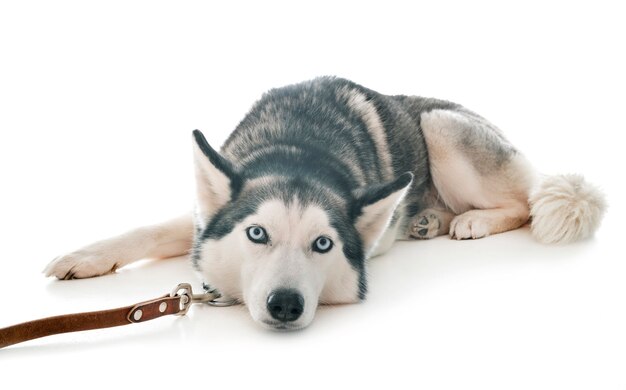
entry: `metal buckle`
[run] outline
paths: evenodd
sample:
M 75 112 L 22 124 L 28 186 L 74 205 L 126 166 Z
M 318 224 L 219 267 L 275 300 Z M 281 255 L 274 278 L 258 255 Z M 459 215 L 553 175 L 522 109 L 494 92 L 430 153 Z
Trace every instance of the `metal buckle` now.
M 239 303 L 240 302 L 236 299 L 232 299 L 224 301 L 220 301 L 217 299 L 221 298 L 219 296 L 205 303 L 209 304 L 208 305 L 216 307 L 227 307 L 235 305 Z
M 233 299 L 226 301 L 217 301 L 221 296 L 220 294 L 214 291 L 210 291 L 202 294 L 193 294 L 192 286 L 188 283 L 180 283 L 174 288 L 170 294 L 171 297 L 180 296 L 180 311 L 175 315 L 185 315 L 188 311 L 192 304 L 203 303 L 218 307 L 224 307 L 231 306 L 238 303 L 237 299 Z
M 218 290 L 213 288 L 209 285 L 203 282 L 202 286 L 205 292 L 214 294 L 217 296 L 213 300 L 206 302 L 208 305 L 218 307 L 227 307 L 241 303 L 237 299 L 223 300 L 218 300 L 223 297 Z

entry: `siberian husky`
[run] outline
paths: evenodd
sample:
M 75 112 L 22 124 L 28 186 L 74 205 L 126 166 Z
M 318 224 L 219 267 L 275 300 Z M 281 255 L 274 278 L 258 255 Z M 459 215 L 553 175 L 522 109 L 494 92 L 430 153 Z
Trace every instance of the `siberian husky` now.
M 569 242 L 589 237 L 598 227 L 605 208 L 604 195 L 577 175 L 540 177 L 498 128 L 479 115 L 453 102 L 414 96 L 386 96 L 344 79 L 324 77 L 267 92 L 251 109 L 217 153 L 199 130 L 192 133 L 198 201 L 194 213 L 158 225 L 142 227 L 56 258 L 47 267 L 44 274 L 62 279 L 83 278 L 104 275 L 142 258 L 165 258 L 190 253 L 191 262 L 208 288 L 216 289 L 224 297 L 245 303 L 255 321 L 271 329 L 299 329 L 311 323 L 318 305 L 357 302 L 367 296 L 366 260 L 387 251 L 395 240 L 428 239 L 447 234 L 457 240 L 476 239 L 518 228 L 531 220 L 531 233 L 541 242 L 555 243 Z

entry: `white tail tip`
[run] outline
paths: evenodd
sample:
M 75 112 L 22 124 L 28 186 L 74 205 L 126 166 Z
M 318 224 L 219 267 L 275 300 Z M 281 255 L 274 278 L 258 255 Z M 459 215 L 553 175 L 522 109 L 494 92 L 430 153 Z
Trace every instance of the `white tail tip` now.
M 580 174 L 549 176 L 543 179 L 539 186 L 529 198 L 532 219 L 531 226 L 531 232 L 536 239 L 544 243 L 565 243 L 583 239 L 591 236 L 598 228 L 606 209 L 606 202 L 604 194 L 595 186 L 585 181 Z

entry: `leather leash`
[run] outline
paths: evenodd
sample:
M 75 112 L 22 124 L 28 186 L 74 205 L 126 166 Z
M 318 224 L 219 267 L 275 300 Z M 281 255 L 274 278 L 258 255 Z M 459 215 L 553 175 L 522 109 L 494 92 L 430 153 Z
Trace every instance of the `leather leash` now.
M 0 348 L 31 340 L 56 334 L 113 327 L 145 322 L 168 315 L 185 315 L 193 303 L 205 303 L 215 306 L 229 306 L 238 302 L 234 301 L 216 301 L 220 296 L 216 291 L 209 291 L 203 294 L 193 294 L 191 285 L 187 283 L 181 283 L 173 289 L 170 294 L 151 300 L 142 302 L 129 306 L 108 310 L 78 313 L 45 318 L 19 324 L 0 329 Z

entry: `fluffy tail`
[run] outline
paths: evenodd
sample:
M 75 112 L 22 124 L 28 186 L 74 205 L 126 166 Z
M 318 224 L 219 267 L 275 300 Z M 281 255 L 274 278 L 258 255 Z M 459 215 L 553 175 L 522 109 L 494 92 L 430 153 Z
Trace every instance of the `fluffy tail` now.
M 529 201 L 531 209 L 531 232 L 536 239 L 544 243 L 564 243 L 571 242 L 589 237 L 596 231 L 599 226 L 606 209 L 606 202 L 604 194 L 595 186 L 585 181 L 581 175 L 572 174 L 545 177 L 531 195 Z

